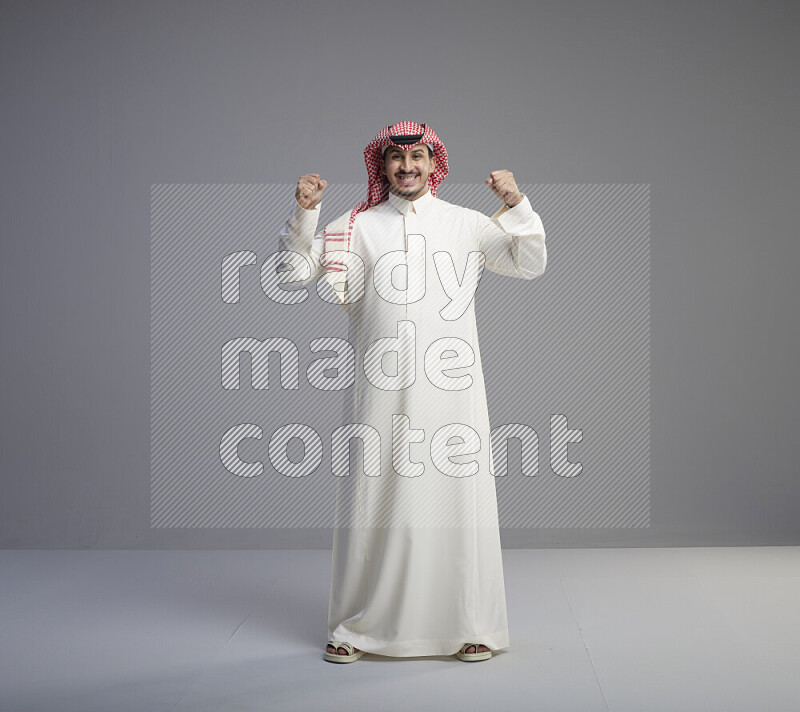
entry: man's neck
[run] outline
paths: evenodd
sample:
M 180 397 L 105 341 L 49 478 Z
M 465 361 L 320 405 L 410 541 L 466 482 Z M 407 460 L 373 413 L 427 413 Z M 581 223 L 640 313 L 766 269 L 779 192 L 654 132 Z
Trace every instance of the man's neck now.
M 404 200 L 412 202 L 424 196 L 430 192 L 428 186 L 426 186 L 425 190 L 418 194 L 413 197 L 410 197 L 398 194 L 390 190 L 390 193 L 396 197 Z

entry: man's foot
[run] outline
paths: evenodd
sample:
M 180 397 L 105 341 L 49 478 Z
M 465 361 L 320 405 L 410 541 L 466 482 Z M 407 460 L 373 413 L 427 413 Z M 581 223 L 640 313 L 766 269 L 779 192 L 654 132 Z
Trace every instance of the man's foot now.
M 455 654 L 459 659 L 466 662 L 479 661 L 489 659 L 492 657 L 491 649 L 485 645 L 477 643 L 470 643 L 468 642 L 463 644 L 460 650 Z
M 324 659 L 329 662 L 338 663 L 351 663 L 361 658 L 366 653 L 354 647 L 351 643 L 342 641 L 329 640 L 326 651 L 324 654 Z

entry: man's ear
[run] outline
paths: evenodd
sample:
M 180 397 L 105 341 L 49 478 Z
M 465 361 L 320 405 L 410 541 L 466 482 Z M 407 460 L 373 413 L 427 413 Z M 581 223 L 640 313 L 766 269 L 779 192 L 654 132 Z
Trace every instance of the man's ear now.
M 385 160 L 385 158 L 381 158 L 380 161 L 380 172 L 382 175 L 386 175 Z
M 431 166 L 430 170 L 432 173 L 435 169 L 436 167 L 436 160 L 435 156 L 432 155 L 430 160 L 430 164 Z

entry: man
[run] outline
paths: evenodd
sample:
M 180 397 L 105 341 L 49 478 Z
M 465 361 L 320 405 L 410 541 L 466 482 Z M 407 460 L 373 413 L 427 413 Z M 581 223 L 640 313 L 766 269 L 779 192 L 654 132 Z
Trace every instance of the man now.
M 527 280 L 542 275 L 547 261 L 543 225 L 509 170 L 493 170 L 485 182 L 504 205 L 493 217 L 437 199 L 437 188 L 448 172 L 447 152 L 435 132 L 424 124 L 405 121 L 382 130 L 364 151 L 369 180 L 367 200 L 317 233 L 318 216 L 327 181 L 312 173 L 299 178 L 292 212 L 280 237 L 282 249 L 298 253 L 310 268 L 298 282 L 324 277 L 349 315 L 349 338 L 358 359 L 348 422 L 355 424 L 333 443 L 334 471 L 338 476 L 326 661 L 351 662 L 367 652 L 400 657 L 456 654 L 462 661 L 484 660 L 509 643 L 489 420 L 476 326 L 473 297 L 483 269 Z M 350 435 L 363 442 L 353 475 L 338 469 L 338 461 L 347 455 Z

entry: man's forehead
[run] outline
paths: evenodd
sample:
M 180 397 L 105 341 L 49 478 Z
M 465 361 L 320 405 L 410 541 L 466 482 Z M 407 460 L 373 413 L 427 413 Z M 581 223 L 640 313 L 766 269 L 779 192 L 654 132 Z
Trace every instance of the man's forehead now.
M 407 150 L 412 151 L 420 149 L 427 149 L 428 147 L 426 143 L 421 142 L 411 146 L 407 149 L 392 145 L 387 146 L 384 151 L 384 155 L 389 154 L 395 151 L 399 152 Z

